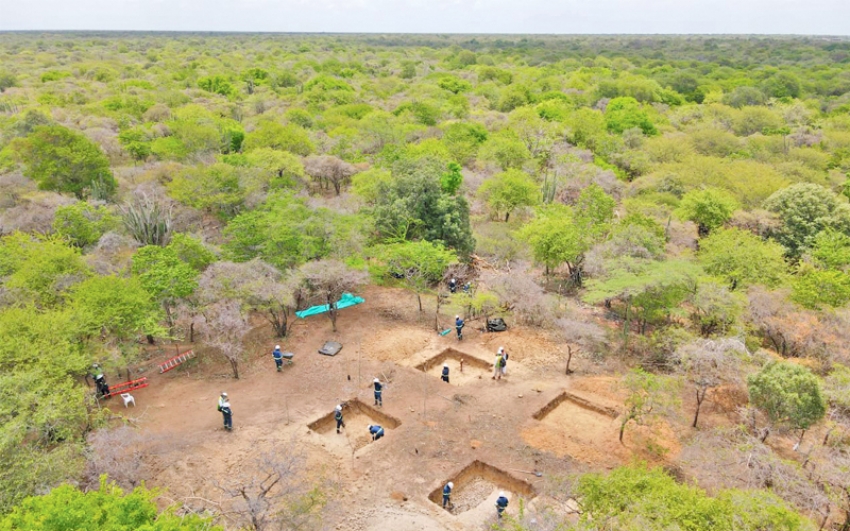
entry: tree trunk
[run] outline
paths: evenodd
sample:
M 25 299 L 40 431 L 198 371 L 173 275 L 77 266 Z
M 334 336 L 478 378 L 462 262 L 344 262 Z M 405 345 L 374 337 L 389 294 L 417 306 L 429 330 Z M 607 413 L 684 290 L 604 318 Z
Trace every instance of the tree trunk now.
M 568 375 L 572 373 L 570 369 L 570 364 L 572 357 L 573 353 L 572 352 L 571 346 L 567 345 L 568 351 L 568 358 L 567 360 L 565 374 Z
M 233 372 L 233 375 L 235 379 L 239 379 L 238 364 L 238 359 L 229 357 L 229 361 Z
M 760 439 L 761 442 L 764 443 L 768 437 L 770 433 L 770 429 L 766 427 L 764 430 L 762 437 Z
M 505 219 L 506 224 L 509 221 L 510 211 L 509 211 L 507 213 L 506 211 Z
M 153 345 L 155 344 L 155 341 L 153 336 L 149 334 L 147 334 L 146 337 L 148 344 Z
M 422 303 L 421 296 L 421 295 L 418 291 L 416 294 L 417 296 L 419 311 L 421 314 L 423 311 Z
M 692 425 L 693 428 L 697 428 L 699 414 L 700 412 L 702 402 L 703 403 L 705 396 L 707 392 L 707 388 L 701 388 L 697 387 L 696 394 L 697 405 Z
M 194 322 L 193 320 L 190 324 L 189 337 L 189 341 L 190 343 L 194 343 L 194 332 L 195 334 L 194 327 Z
M 623 443 L 624 431 L 626 426 L 629 421 L 634 419 L 636 415 L 634 411 L 630 411 L 626 416 L 622 422 L 620 427 L 619 434 L 619 441 L 622 445 Z

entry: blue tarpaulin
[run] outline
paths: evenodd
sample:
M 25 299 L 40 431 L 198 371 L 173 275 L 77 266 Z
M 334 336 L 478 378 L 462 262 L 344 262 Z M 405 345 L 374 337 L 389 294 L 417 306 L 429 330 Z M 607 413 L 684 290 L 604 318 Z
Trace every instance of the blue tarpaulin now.
M 349 293 L 344 293 L 336 305 L 336 309 L 342 309 L 366 302 L 362 297 L 355 296 Z M 324 304 L 326 305 L 313 306 L 302 311 L 295 312 L 297 317 L 302 318 L 327 312 L 329 311 L 329 304 Z

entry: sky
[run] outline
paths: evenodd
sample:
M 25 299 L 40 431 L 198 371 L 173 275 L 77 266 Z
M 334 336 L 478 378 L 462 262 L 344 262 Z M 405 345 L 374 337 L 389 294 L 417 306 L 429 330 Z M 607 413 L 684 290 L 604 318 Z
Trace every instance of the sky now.
M 181 31 L 445 33 L 580 34 L 785 34 L 850 35 L 850 0 L 0 0 L 0 30 L 140 30 Z

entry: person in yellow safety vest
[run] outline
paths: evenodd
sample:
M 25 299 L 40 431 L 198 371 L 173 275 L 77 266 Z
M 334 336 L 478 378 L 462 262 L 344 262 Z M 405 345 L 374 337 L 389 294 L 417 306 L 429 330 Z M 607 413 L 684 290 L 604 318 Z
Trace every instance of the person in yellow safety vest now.
M 228 396 L 226 392 L 222 392 L 218 400 L 217 411 L 221 412 L 224 403 L 228 401 Z
M 503 360 L 502 354 L 498 351 L 495 357 L 493 368 L 494 372 L 492 378 L 497 380 L 500 379 L 502 374 L 501 369 L 501 364 Z

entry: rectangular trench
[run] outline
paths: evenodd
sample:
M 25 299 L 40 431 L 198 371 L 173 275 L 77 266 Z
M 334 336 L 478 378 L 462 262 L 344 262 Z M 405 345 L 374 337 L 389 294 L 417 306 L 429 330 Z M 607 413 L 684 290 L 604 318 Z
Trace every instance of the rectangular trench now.
M 532 498 L 536 495 L 533 485 L 526 481 L 516 478 L 505 471 L 496 467 L 478 460 L 475 460 L 453 476 L 447 479 L 429 494 L 428 499 L 434 503 L 442 506 L 442 490 L 444 485 L 450 481 L 454 483 L 455 490 L 460 490 L 465 485 L 479 478 L 493 484 L 496 488 L 507 491 L 528 499 Z
M 360 414 L 369 418 L 377 424 L 387 429 L 397 429 L 402 424 L 399 420 L 369 405 L 362 402 L 359 399 L 355 398 L 344 403 L 343 408 L 343 414 Z M 336 423 L 333 410 L 331 412 L 308 424 L 308 428 L 318 433 L 326 433 L 335 429 Z
M 616 409 L 595 404 L 583 398 L 568 392 L 564 391 L 548 403 L 542 408 L 532 415 L 535 420 L 542 420 L 550 413 L 565 401 L 569 401 L 579 407 L 614 419 L 618 417 L 619 413 Z

